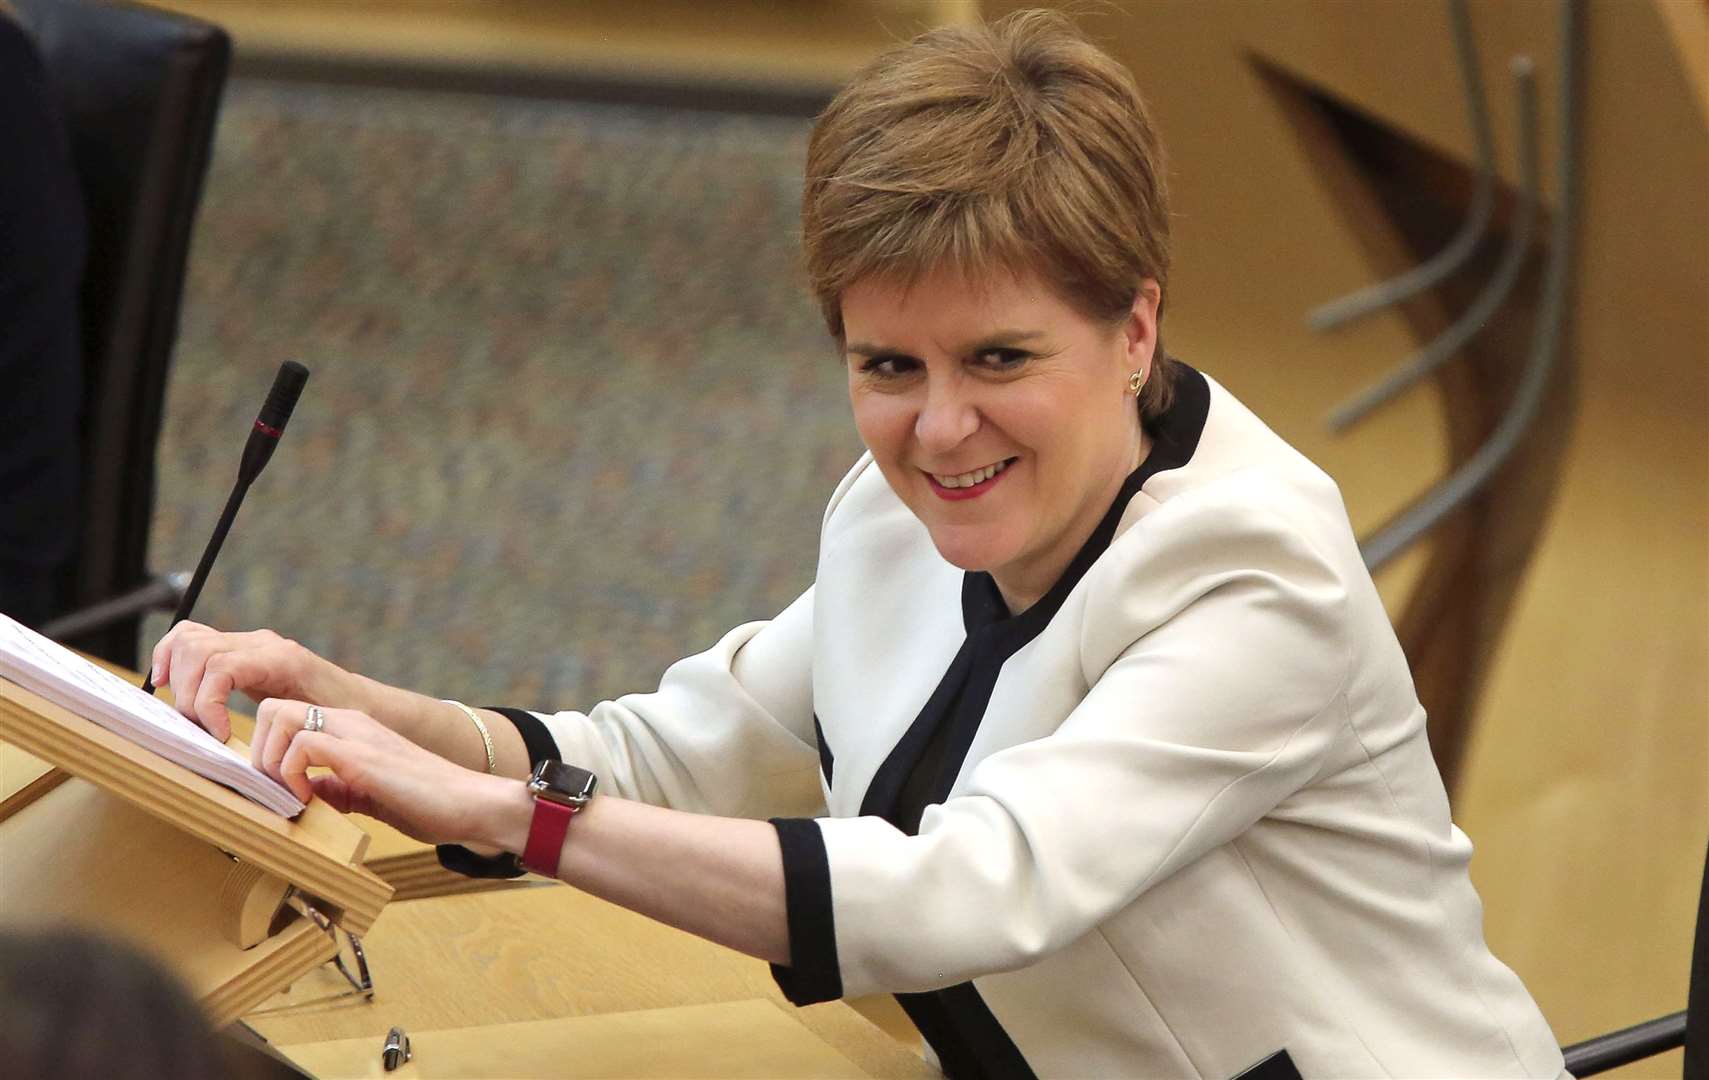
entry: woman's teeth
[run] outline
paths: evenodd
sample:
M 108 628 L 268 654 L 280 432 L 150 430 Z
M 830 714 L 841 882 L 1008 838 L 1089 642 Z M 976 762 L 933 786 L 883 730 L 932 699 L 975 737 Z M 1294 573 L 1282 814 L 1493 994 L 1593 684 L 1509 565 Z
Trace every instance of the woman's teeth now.
M 957 488 L 972 487 L 989 479 L 1006 468 L 1013 459 L 1008 459 L 967 473 L 951 476 L 931 474 L 936 482 L 946 488 Z

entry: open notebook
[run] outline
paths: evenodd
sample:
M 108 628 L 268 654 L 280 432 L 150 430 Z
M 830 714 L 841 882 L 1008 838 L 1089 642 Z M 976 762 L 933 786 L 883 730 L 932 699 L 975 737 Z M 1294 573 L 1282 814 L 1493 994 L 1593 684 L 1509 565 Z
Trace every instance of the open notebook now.
M 223 744 L 160 699 L 144 694 L 140 688 L 0 613 L 0 676 L 196 773 L 232 789 L 264 807 L 287 817 L 296 817 L 304 805 L 285 788 L 253 766 L 245 757 Z

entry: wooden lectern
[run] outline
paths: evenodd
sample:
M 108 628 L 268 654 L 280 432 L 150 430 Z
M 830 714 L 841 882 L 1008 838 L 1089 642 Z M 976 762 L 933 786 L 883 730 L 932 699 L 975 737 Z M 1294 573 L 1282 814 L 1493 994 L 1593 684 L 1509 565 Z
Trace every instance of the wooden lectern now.
M 365 934 L 394 891 L 362 863 L 369 836 L 326 804 L 314 799 L 294 821 L 279 816 L 9 681 L 0 680 L 0 804 L 0 925 L 78 925 L 126 939 L 160 959 L 186 982 L 217 1027 L 227 1024 L 335 955 L 337 942 L 305 912 L 317 913 L 353 935 Z

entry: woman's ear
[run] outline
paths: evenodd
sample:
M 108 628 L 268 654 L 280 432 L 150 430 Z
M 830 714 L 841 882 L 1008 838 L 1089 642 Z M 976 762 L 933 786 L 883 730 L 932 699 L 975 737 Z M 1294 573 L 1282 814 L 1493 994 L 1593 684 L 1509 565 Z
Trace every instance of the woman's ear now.
M 1161 301 L 1161 289 L 1155 279 L 1147 278 L 1141 282 L 1124 325 L 1125 343 L 1132 370 L 1147 371 L 1152 360 L 1157 338 L 1158 317 Z

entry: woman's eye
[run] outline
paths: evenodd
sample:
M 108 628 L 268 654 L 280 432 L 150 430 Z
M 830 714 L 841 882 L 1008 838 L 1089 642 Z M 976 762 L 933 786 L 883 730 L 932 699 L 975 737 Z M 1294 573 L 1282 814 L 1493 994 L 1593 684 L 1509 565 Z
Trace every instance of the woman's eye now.
M 1032 355 L 1023 350 L 1008 348 L 990 348 L 977 353 L 976 358 L 980 365 L 992 370 L 1003 371 L 1013 370 L 1023 365 Z
M 861 365 L 862 372 L 883 377 L 896 377 L 910 373 L 917 368 L 919 362 L 908 356 L 889 355 L 869 357 Z

